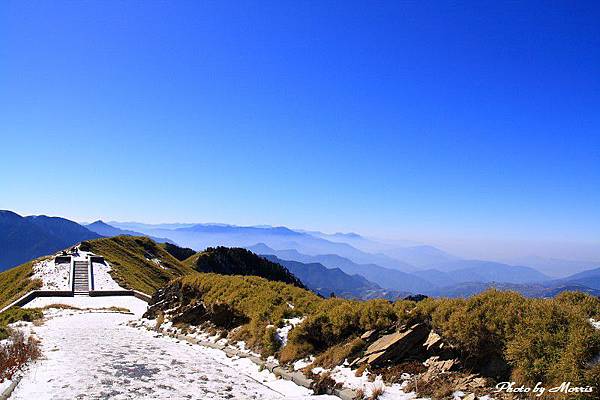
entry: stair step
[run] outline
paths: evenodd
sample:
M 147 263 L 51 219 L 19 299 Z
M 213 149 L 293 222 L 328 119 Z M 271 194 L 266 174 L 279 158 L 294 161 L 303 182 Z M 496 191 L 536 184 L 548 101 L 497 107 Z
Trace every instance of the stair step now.
M 73 268 L 72 287 L 74 295 L 81 296 L 89 296 L 89 292 L 90 288 L 89 280 L 90 276 L 89 271 L 89 261 L 73 260 Z

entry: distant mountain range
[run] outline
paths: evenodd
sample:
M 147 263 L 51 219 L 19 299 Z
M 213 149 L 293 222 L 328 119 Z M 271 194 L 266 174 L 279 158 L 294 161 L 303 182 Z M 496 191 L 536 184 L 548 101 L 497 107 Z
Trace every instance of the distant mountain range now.
M 293 249 L 283 250 L 275 250 L 262 243 L 248 247 L 251 251 L 261 254 L 269 254 L 277 256 L 281 259 L 298 261 L 306 263 L 314 262 L 323 264 L 329 268 L 339 268 L 349 274 L 359 274 L 384 288 L 396 290 L 427 294 L 444 287 L 469 282 L 489 283 L 494 282 L 521 283 L 543 282 L 549 280 L 548 277 L 531 268 L 477 260 L 466 260 L 454 261 L 438 265 L 438 269 L 430 269 L 406 273 L 382 267 L 375 264 L 357 264 L 348 259 L 335 255 L 319 255 L 311 256 L 303 254 Z
M 429 282 L 419 277 L 412 274 L 384 267 L 374 264 L 358 264 L 346 258 L 334 254 L 318 255 L 314 256 L 303 254 L 294 249 L 282 250 L 275 250 L 263 243 L 252 246 L 249 246 L 248 249 L 258 254 L 267 255 L 274 255 L 281 259 L 286 260 L 296 261 L 304 263 L 318 263 L 330 268 L 338 268 L 350 275 L 358 274 L 385 289 L 405 292 L 418 293 L 423 293 L 436 287 Z
M 377 285 L 390 290 L 424 294 L 432 296 L 457 297 L 466 297 L 493 287 L 503 290 L 514 290 L 531 297 L 550 297 L 566 290 L 578 290 L 600 296 L 600 268 L 571 276 L 563 279 L 553 280 L 532 268 L 478 260 L 469 260 L 455 261 L 439 265 L 439 269 L 433 269 L 404 273 L 372 264 L 368 265 L 360 265 L 336 255 L 325 255 L 309 256 L 294 250 L 275 250 L 262 243 L 249 247 L 250 251 L 284 260 L 292 260 L 304 263 L 318 263 L 331 268 L 338 268 L 348 274 L 356 274 Z
M 517 283 L 540 282 L 550 280 L 549 277 L 530 267 L 519 266 L 515 266 L 494 262 L 478 260 L 460 260 L 437 265 L 429 269 L 414 272 L 414 274 L 427 280 L 432 281 L 436 281 L 436 285 L 445 285 L 469 282 L 498 282 Z
M 285 227 L 260 227 L 254 226 L 248 227 L 220 224 L 199 224 L 171 229 L 160 227 L 137 224 L 112 222 L 114 225 L 122 229 L 134 229 L 147 235 L 166 237 L 183 246 L 190 247 L 198 251 L 219 245 L 231 247 L 247 247 L 260 243 L 264 243 L 273 249 L 288 249 L 292 248 L 309 255 L 326 254 L 335 254 L 349 259 L 356 263 L 362 264 L 375 263 L 384 267 L 404 271 L 411 271 L 416 269 L 414 266 L 402 260 L 392 258 L 384 254 L 373 254 L 358 249 L 347 243 L 328 240 L 303 232 L 295 231 Z
M 157 242 L 189 247 L 181 250 L 181 260 L 197 251 L 220 246 L 244 248 L 273 260 L 287 268 L 310 288 L 323 295 L 328 295 L 332 292 L 342 296 L 360 298 L 382 297 L 389 298 L 418 293 L 437 296 L 462 296 L 478 292 L 490 287 L 508 288 L 533 296 L 547 296 L 573 287 L 591 293 L 600 289 L 600 268 L 592 269 L 560 279 L 553 279 L 529 265 L 513 265 L 483 260 L 463 260 L 434 247 L 410 242 L 382 243 L 355 233 L 341 233 L 329 234 L 313 231 L 297 231 L 284 227 L 262 226 L 239 226 L 224 224 L 158 224 L 154 225 L 132 222 L 125 223 L 97 221 L 84 226 L 63 218 L 42 216 L 23 217 L 10 211 L 0 211 L 0 269 L 6 269 L 40 256 L 50 254 L 85 240 L 104 237 L 145 235 Z M 558 266 L 564 260 L 555 260 Z
M 41 256 L 51 254 L 85 240 L 99 238 L 101 236 L 72 221 L 63 218 L 42 216 L 30 216 L 24 217 L 10 211 L 0 210 L 0 270 L 5 270 Z
M 100 235 L 106 237 L 113 237 L 122 235 L 131 236 L 146 236 L 158 243 L 164 243 L 168 242 L 174 244 L 170 239 L 157 237 L 146 235 L 142 233 L 130 230 L 126 230 L 114 227 L 106 223 L 101 220 L 99 220 L 92 223 L 84 225 L 87 229 Z
M 600 261 L 580 260 L 568 260 L 535 256 L 526 256 L 503 261 L 511 264 L 524 265 L 534 268 L 548 275 L 555 277 L 564 277 L 574 273 L 585 271 L 594 268 L 600 267 Z
M 395 300 L 409 295 L 410 293 L 401 291 L 384 289 L 360 275 L 350 275 L 338 268 L 328 268 L 319 263 L 303 263 L 296 261 L 283 260 L 273 255 L 265 255 L 264 257 L 269 260 L 285 267 L 302 281 L 308 288 L 325 297 L 329 297 L 332 293 L 338 297 L 364 300 L 375 298 L 384 298 L 390 300 Z

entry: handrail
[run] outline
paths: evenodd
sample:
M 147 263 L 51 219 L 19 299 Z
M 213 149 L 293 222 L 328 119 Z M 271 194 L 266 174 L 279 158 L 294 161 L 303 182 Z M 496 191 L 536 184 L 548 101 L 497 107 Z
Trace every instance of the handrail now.
M 74 292 L 74 270 L 75 266 L 74 261 L 74 257 L 71 257 L 71 261 L 70 264 L 71 266 L 70 271 L 70 275 L 69 279 L 70 279 L 69 283 L 71 287 L 71 288 Z
M 93 264 L 92 259 L 89 255 L 87 259 L 88 263 L 88 291 L 93 291 L 94 289 L 93 269 Z

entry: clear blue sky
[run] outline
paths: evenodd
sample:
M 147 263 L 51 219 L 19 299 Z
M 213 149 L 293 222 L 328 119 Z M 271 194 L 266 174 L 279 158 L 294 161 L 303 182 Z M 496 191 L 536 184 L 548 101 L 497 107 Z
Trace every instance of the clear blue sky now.
M 448 237 L 597 242 L 600 235 L 600 2 L 480 2 L 466 6 L 440 2 L 284 2 L 109 1 L 55 2 L 5 1 L 0 4 L 0 207 L 23 213 L 60 215 L 80 220 L 100 218 L 152 222 L 178 221 L 284 225 L 330 231 L 343 230 L 406 238 Z

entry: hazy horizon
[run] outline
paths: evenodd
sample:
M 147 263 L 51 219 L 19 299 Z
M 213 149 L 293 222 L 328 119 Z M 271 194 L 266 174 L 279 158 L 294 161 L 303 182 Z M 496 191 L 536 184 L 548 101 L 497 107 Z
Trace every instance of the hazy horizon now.
M 184 225 L 207 224 L 221 224 L 235 226 L 259 227 L 263 226 L 276 227 L 285 227 L 293 230 L 307 232 L 318 232 L 331 235 L 338 233 L 355 233 L 379 243 L 406 247 L 422 245 L 433 246 L 453 255 L 467 259 L 480 259 L 515 264 L 527 264 L 534 258 L 539 258 L 546 262 L 565 260 L 593 264 L 600 263 L 600 246 L 595 242 L 545 241 L 505 239 L 495 238 L 428 237 L 407 236 L 393 237 L 380 236 L 357 230 L 333 230 L 321 229 L 309 226 L 299 226 L 276 223 L 251 223 L 243 224 L 229 221 L 197 220 L 176 220 L 170 221 L 157 219 L 152 221 L 143 221 L 126 218 L 119 220 L 110 216 L 98 216 L 91 218 L 81 218 L 52 213 L 40 212 L 20 212 L 15 209 L 9 209 L 23 216 L 30 215 L 45 215 L 66 218 L 81 224 L 88 224 L 100 220 L 108 224 L 115 222 L 124 224 L 133 223 L 152 225 L 180 224 Z

